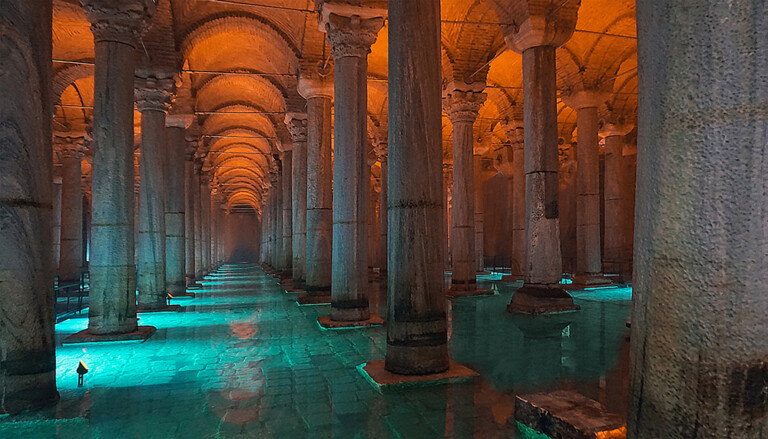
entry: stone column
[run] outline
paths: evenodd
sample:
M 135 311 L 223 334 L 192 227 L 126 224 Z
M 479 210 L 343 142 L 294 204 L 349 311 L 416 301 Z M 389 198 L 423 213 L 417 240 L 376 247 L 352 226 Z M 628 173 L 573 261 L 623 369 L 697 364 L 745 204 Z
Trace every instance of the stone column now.
M 385 366 L 388 371 L 401 374 L 427 374 L 445 371 L 449 364 L 447 345 L 446 306 L 443 281 L 444 245 L 442 175 L 442 154 L 440 98 L 440 0 L 389 0 L 389 182 L 389 254 L 387 336 Z
M 333 96 L 333 83 L 327 80 L 302 77 L 299 81 L 299 92 L 307 101 L 307 174 L 306 283 L 305 288 L 309 295 L 321 295 L 330 294 L 332 257 L 332 176 L 333 168 L 331 156 L 331 104 Z
M 379 200 L 379 231 L 378 264 L 380 271 L 380 276 L 386 277 L 388 268 L 387 258 L 388 220 L 388 158 L 387 143 L 379 143 L 380 154 L 379 158 L 381 165 L 380 187 Z
M 445 249 L 446 259 L 445 268 L 451 268 L 451 246 L 452 224 L 451 218 L 452 214 L 450 207 L 452 196 L 452 186 L 453 172 L 452 163 L 443 163 L 443 176 L 444 208 L 444 217 L 445 231 L 444 233 L 446 237 L 445 242 Z
M 574 285 L 584 287 L 609 284 L 608 280 L 603 277 L 602 270 L 600 209 L 600 188 L 598 122 L 598 107 L 602 104 L 603 96 L 595 91 L 580 91 L 564 98 L 564 102 L 577 112 L 577 127 L 578 133 L 576 153 L 576 187 L 577 191 L 576 204 L 576 240 L 577 252 Z
M 218 243 L 218 233 L 219 227 L 217 214 L 219 201 L 218 200 L 218 189 L 214 187 L 211 187 L 211 195 L 209 215 L 210 227 L 210 248 L 209 271 L 215 270 L 218 266 L 218 261 L 216 251 Z M 212 185 L 213 181 L 211 181 Z
M 271 264 L 275 274 L 279 274 L 280 270 L 280 266 L 282 249 L 283 226 L 282 205 L 282 174 L 281 163 L 279 160 L 275 160 L 273 165 L 275 170 L 272 188 L 272 213 L 272 225 L 271 234 L 272 238 L 271 249 Z
M 166 273 L 165 222 L 165 202 L 166 182 L 165 159 L 167 144 L 165 121 L 167 112 L 170 107 L 174 85 L 172 75 L 159 75 L 136 79 L 136 105 L 141 114 L 141 145 L 140 168 L 141 179 L 139 197 L 139 221 L 137 283 L 139 307 L 144 310 L 153 310 L 167 307 Z
M 93 242 L 90 265 L 89 332 L 96 335 L 134 332 L 137 328 L 136 309 L 136 287 L 134 257 L 134 201 L 133 197 L 134 177 L 133 118 L 135 50 L 140 32 L 146 20 L 154 11 L 155 4 L 137 0 L 129 0 L 119 4 L 106 0 L 84 0 L 83 5 L 94 35 L 95 47 L 93 134 L 94 143 L 92 189 L 93 221 L 92 228 Z
M 635 269 L 631 339 L 630 406 L 627 437 L 637 439 L 665 437 L 688 438 L 759 438 L 768 435 L 768 336 L 766 286 L 768 282 L 768 235 L 765 228 L 768 223 L 768 139 L 768 37 L 768 2 L 683 1 L 637 2 L 639 84 Z
M 524 119 L 526 192 L 526 231 L 527 255 L 525 285 L 514 294 L 508 310 L 535 314 L 576 309 L 572 299 L 559 285 L 562 275 L 562 264 L 559 231 L 558 131 L 557 124 L 556 48 L 568 41 L 574 30 L 578 15 L 579 2 L 565 3 L 555 10 L 550 11 L 532 0 L 521 0 L 512 16 L 518 24 L 514 29 L 506 29 L 505 41 L 510 48 L 523 56 Z
M 624 143 L 623 139 L 627 129 L 613 124 L 608 124 L 600 131 L 605 140 L 604 204 L 605 208 L 604 219 L 605 223 L 604 230 L 604 252 L 605 259 L 610 261 L 623 259 L 626 255 L 625 250 L 627 246 L 626 241 L 631 238 L 626 227 L 625 212 L 630 207 L 624 197 L 625 178 L 624 171 L 625 170 L 623 152 Z M 615 269 L 621 268 L 617 265 Z
M 473 162 L 475 183 L 474 202 L 474 218 L 475 266 L 477 273 L 481 274 L 485 272 L 484 249 L 484 185 L 486 181 L 483 174 L 483 160 L 482 156 L 475 154 L 472 158 Z
M 292 154 L 292 240 L 292 288 L 297 289 L 303 288 L 306 279 L 307 231 L 307 124 L 306 115 L 292 114 L 285 118 L 293 141 Z
M 79 276 L 83 266 L 83 203 L 81 162 L 86 150 L 83 137 L 57 137 L 54 141 L 61 154 L 62 160 L 61 228 L 59 274 L 61 282 L 68 283 L 79 281 Z
M 333 187 L 333 242 L 332 249 L 331 320 L 349 322 L 369 320 L 367 261 L 367 200 L 368 196 L 367 137 L 367 56 L 384 22 L 383 16 L 365 18 L 358 15 L 344 16 L 325 9 L 321 15 L 334 60 L 335 101 Z
M 281 234 L 280 258 L 279 263 L 280 279 L 290 278 L 292 274 L 292 257 L 293 253 L 292 248 L 293 233 L 292 218 L 293 218 L 292 209 L 293 198 L 292 193 L 292 151 L 289 149 L 282 152 L 282 158 L 281 191 L 282 189 L 280 212 L 282 220 L 282 229 L 277 232 Z
M 195 267 L 195 277 L 198 281 L 204 277 L 203 253 L 203 226 L 201 188 L 201 177 L 203 162 L 202 157 L 196 156 L 194 165 L 195 169 L 192 184 L 192 195 L 194 199 L 194 221 Z
M 197 200 L 195 196 L 195 171 L 194 156 L 196 152 L 197 142 L 194 140 L 187 139 L 186 143 L 184 171 L 185 173 L 185 185 L 184 189 L 185 207 L 185 264 L 186 282 L 188 285 L 193 283 L 195 279 L 195 215 Z
M 378 194 L 376 190 L 377 180 L 371 170 L 369 170 L 369 176 L 368 209 L 367 216 L 368 220 L 367 231 L 367 239 L 368 243 L 367 260 L 369 275 L 375 274 L 373 270 L 376 265 L 378 257 L 378 237 L 379 233 L 377 207 L 379 198 Z
M 479 110 L 485 101 L 487 95 L 481 92 L 483 85 L 451 84 L 444 93 L 443 106 L 453 126 L 453 201 L 452 224 L 452 273 L 450 295 L 466 294 L 477 290 L 476 282 L 475 201 L 475 182 L 473 156 L 473 146 L 474 142 L 473 125 L 478 115 Z
M 58 176 L 53 178 L 53 192 L 52 196 L 53 204 L 53 219 L 52 232 L 53 252 L 52 256 L 54 272 L 58 273 L 60 254 L 61 223 L 62 209 L 62 177 Z
M 0 230 L 0 370 L 0 413 L 15 413 L 57 401 L 54 329 L 53 279 L 55 274 L 51 261 L 52 187 L 52 101 L 51 82 L 52 11 L 51 1 L 29 2 L 25 0 L 9 0 L 0 3 L 0 39 L 1 55 L 0 94 L 3 98 L 0 114 L 3 125 L 0 143 Z
M 209 185 L 210 181 L 210 177 L 207 171 L 202 171 L 200 175 L 200 193 L 201 243 L 201 266 L 202 276 L 204 276 L 210 271 L 211 265 L 211 220 L 210 216 L 211 210 L 211 190 Z
M 526 212 L 526 207 L 524 157 L 524 130 L 522 124 L 512 124 L 507 131 L 507 136 L 510 142 L 512 151 L 512 246 L 511 276 L 504 280 L 516 281 L 524 279 L 526 260 L 526 234 L 525 230 Z
M 166 284 L 169 292 L 173 295 L 178 295 L 186 292 L 186 283 L 185 279 L 186 269 L 185 231 L 186 225 L 185 187 L 187 182 L 185 170 L 186 163 L 185 158 L 186 147 L 185 132 L 192 120 L 191 116 L 172 115 L 168 117 L 166 121 L 168 138 L 165 168 L 166 195 L 165 212 L 166 234 Z

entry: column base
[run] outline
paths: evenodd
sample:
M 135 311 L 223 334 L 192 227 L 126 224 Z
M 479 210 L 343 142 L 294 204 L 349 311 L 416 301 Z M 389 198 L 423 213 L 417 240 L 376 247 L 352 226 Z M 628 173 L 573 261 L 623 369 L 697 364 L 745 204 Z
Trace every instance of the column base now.
M 381 360 L 361 364 L 357 366 L 357 369 L 364 378 L 380 392 L 391 390 L 400 390 L 408 388 L 434 386 L 443 384 L 467 382 L 480 375 L 477 372 L 452 360 L 449 360 L 449 368 L 445 372 L 433 374 L 417 375 L 407 375 L 397 374 L 390 372 L 385 369 L 385 361 Z
M 612 282 L 601 274 L 585 274 L 574 276 L 572 284 L 564 284 L 562 288 L 570 290 L 576 290 L 588 288 L 597 288 L 614 286 Z
M 164 307 L 160 308 L 152 309 L 146 309 L 141 307 L 137 308 L 137 313 L 145 313 L 168 312 L 177 312 L 181 310 L 181 306 L 176 304 L 168 305 Z
M 464 290 L 460 290 L 449 288 L 446 292 L 446 296 L 450 298 L 466 297 L 481 296 L 487 296 L 495 294 L 492 290 L 484 289 Z
M 317 321 L 319 326 L 323 329 L 327 330 L 330 329 L 345 329 L 364 328 L 384 325 L 384 320 L 379 316 L 377 314 L 371 313 L 369 319 L 361 321 L 332 321 L 330 316 L 326 316 L 318 317 Z
M 574 304 L 572 297 L 563 288 L 538 285 L 525 285 L 516 291 L 512 297 L 511 302 L 507 307 L 508 311 L 514 313 L 521 313 L 534 315 L 564 312 L 579 310 L 581 306 Z
M 567 439 L 610 438 L 626 438 L 626 421 L 620 416 L 610 412 L 601 404 L 574 391 L 561 390 L 548 393 L 521 395 L 515 397 L 515 417 L 516 421 L 532 429 L 552 437 Z
M 134 332 L 119 334 L 93 334 L 87 329 L 75 333 L 65 338 L 62 342 L 64 344 L 87 343 L 110 342 L 116 342 L 137 341 L 141 342 L 145 341 L 152 336 L 156 332 L 156 328 L 152 326 L 138 326 Z
M 316 291 L 299 294 L 296 302 L 300 305 L 327 305 L 331 304 L 331 294 L 329 290 L 327 291 Z

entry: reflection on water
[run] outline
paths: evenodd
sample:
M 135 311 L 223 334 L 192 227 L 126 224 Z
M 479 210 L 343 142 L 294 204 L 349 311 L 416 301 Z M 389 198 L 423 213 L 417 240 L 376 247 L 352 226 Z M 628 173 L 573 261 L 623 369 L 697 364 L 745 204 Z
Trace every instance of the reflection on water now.
M 413 389 L 380 395 L 356 372 L 355 365 L 384 358 L 386 328 L 320 332 L 314 320 L 329 311 L 327 306 L 297 307 L 294 293 L 286 293 L 258 267 L 228 265 L 209 277 L 194 299 L 177 299 L 184 312 L 141 314 L 141 322 L 158 327 L 158 333 L 145 343 L 58 347 L 57 379 L 62 399 L 55 407 L 19 416 L 0 418 L 0 437 L 111 438 L 385 438 L 389 437 L 524 438 L 514 423 L 514 394 L 573 388 L 617 413 L 626 414 L 628 379 L 628 347 L 626 321 L 629 312 L 628 291 L 592 291 L 575 293 L 581 311 L 551 316 L 528 317 L 508 314 L 505 310 L 515 287 L 485 278 L 482 287 L 496 289 L 496 296 L 456 299 L 450 303 L 450 343 L 454 359 L 479 371 L 482 377 L 470 383 Z M 371 283 L 371 310 L 386 316 L 386 291 L 382 282 Z M 75 319 L 57 324 L 57 340 L 86 326 L 87 319 Z M 77 389 L 75 367 L 81 359 L 91 368 L 83 388 Z

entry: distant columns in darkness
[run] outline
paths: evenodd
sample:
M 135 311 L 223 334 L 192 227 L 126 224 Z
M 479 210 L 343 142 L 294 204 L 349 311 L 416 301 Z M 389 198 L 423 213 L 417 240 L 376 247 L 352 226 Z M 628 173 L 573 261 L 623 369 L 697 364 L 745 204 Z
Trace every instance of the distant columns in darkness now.
M 449 365 L 447 346 L 446 306 L 443 281 L 444 249 L 442 164 L 440 65 L 440 0 L 389 0 L 389 132 L 388 171 L 389 251 L 387 331 L 386 370 L 402 374 L 425 374 L 445 371 Z
M 52 241 L 52 130 L 51 53 L 52 1 L 9 0 L 0 2 L 0 38 L 3 48 L 0 93 L 4 102 L 0 107 L 0 119 L 4 122 L 0 142 L 3 158 L 0 162 L 0 284 L 0 345 L 0 413 L 10 413 L 35 408 L 58 399 L 56 390 L 53 285 L 54 272 L 51 255 Z
M 453 126 L 453 182 L 452 189 L 453 201 L 451 242 L 452 262 L 451 291 L 459 293 L 477 290 L 476 280 L 475 201 L 475 166 L 473 160 L 473 150 L 474 144 L 473 125 L 478 116 L 479 111 L 488 96 L 482 92 L 484 84 L 457 84 L 451 83 L 444 93 L 442 104 Z
M 165 197 L 167 173 L 164 165 L 167 146 L 166 128 L 165 124 L 167 111 L 170 107 L 175 89 L 172 74 L 162 75 L 153 73 L 146 77 L 136 77 L 136 105 L 141 114 L 141 125 L 142 131 L 141 142 L 140 171 L 141 179 L 139 197 L 139 219 L 137 283 L 139 306 L 143 309 L 158 309 L 166 307 L 166 250 Z
M 71 137 L 57 136 L 54 141 L 56 149 L 60 152 L 62 161 L 61 217 L 59 274 L 61 283 L 77 282 L 83 266 L 83 199 L 81 162 L 86 151 L 84 137 Z
M 118 4 L 105 0 L 83 0 L 83 5 L 94 35 L 95 45 L 93 132 L 94 142 L 92 188 L 93 222 L 92 227 L 93 243 L 90 261 L 89 332 L 93 334 L 127 333 L 137 330 L 136 307 L 136 290 L 134 256 L 134 133 L 133 116 L 135 48 L 145 22 L 154 11 L 155 4 L 137 0 L 128 0 Z
M 326 32 L 334 61 L 335 99 L 333 184 L 333 231 L 331 292 L 332 296 L 331 319 L 335 321 L 363 321 L 369 319 L 368 280 L 367 264 L 368 246 L 367 217 L 370 173 L 367 161 L 367 56 L 384 22 L 385 11 L 365 9 L 367 16 L 353 15 L 349 16 L 345 13 L 363 13 L 364 9 L 359 8 L 342 13 L 332 9 L 326 4 L 321 14 L 321 29 Z
M 768 2 L 689 1 L 637 1 L 639 85 L 637 203 L 634 292 L 631 337 L 630 405 L 627 438 L 640 439 L 664 437 L 757 438 L 766 436 L 768 423 L 767 365 L 768 337 L 766 286 L 768 282 L 768 209 L 768 111 Z

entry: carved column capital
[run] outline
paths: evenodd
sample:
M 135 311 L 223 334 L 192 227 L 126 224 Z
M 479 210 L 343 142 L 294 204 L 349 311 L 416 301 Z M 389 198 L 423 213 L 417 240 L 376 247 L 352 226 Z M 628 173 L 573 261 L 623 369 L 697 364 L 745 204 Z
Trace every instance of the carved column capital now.
M 472 91 L 450 90 L 445 93 L 443 99 L 443 108 L 446 113 L 453 124 L 461 122 L 465 122 L 473 124 L 478 116 L 479 110 L 485 102 L 488 94 L 476 91 Z
M 188 114 L 175 114 L 166 116 L 166 127 L 175 127 L 185 129 L 189 128 L 193 122 L 194 115 Z
M 87 151 L 86 142 L 86 138 L 79 136 L 62 136 L 56 135 L 53 142 L 55 150 L 56 150 L 61 154 L 62 158 L 73 158 L 82 159 Z
M 294 143 L 307 141 L 307 118 L 306 114 L 291 113 L 286 115 L 285 121 L 292 139 Z
M 384 23 L 383 15 L 379 17 L 364 18 L 359 15 L 344 16 L 332 12 L 321 15 L 321 31 L 327 33 L 333 59 L 344 57 L 354 57 L 365 58 L 371 52 L 371 47 L 376 40 L 378 33 L 382 28 Z
M 333 80 L 328 78 L 303 76 L 303 74 L 299 76 L 298 87 L 298 91 L 300 95 L 306 99 L 317 98 L 316 97 L 334 99 L 334 87 Z
M 145 78 L 137 77 L 135 83 L 135 99 L 138 110 L 142 112 L 151 111 L 167 112 L 170 108 L 172 104 L 175 91 L 175 83 L 172 77 L 171 78 L 165 77 L 150 76 Z
M 545 46 L 560 47 L 570 39 L 575 29 L 581 0 L 573 0 L 557 4 L 550 2 L 545 2 L 541 0 L 515 0 L 510 10 L 506 11 L 513 24 L 502 27 L 507 46 L 512 50 L 519 53 L 533 47 Z
M 156 1 L 152 0 L 80 0 L 87 17 L 91 25 L 91 29 L 95 42 L 110 41 L 123 43 L 134 47 L 149 20 L 156 10 Z

